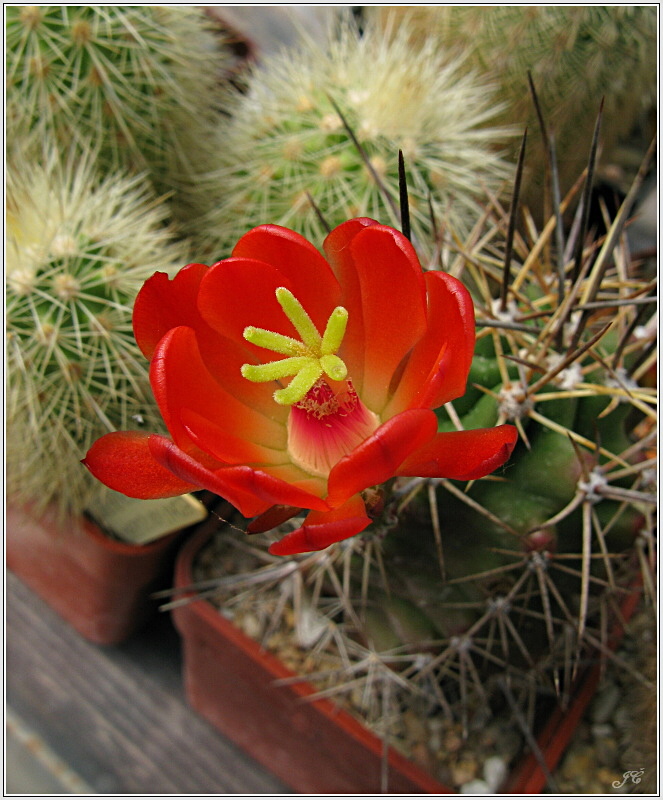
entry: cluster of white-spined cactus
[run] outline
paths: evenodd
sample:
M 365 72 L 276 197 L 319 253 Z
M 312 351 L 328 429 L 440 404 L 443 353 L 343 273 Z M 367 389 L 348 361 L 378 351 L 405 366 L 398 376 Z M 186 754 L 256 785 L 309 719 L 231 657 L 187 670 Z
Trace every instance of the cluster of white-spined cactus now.
M 537 130 L 537 116 L 528 91 L 528 73 L 532 74 L 558 154 L 558 169 L 564 186 L 575 180 L 584 166 L 584 151 L 578 145 L 590 138 L 598 105 L 604 97 L 604 127 L 602 139 L 604 163 L 608 163 L 622 137 L 628 136 L 648 112 L 652 114 L 656 101 L 657 20 L 655 7 L 630 5 L 542 5 L 525 7 L 517 5 L 474 6 L 470 5 L 430 5 L 399 7 L 369 7 L 365 12 L 373 23 L 382 24 L 386 34 L 402 25 L 410 25 L 415 32 L 412 39 L 413 47 L 433 37 L 446 52 L 464 55 L 464 68 L 490 78 L 498 87 L 496 95 L 504 104 L 499 120 Z M 524 196 L 540 216 L 545 157 L 540 137 L 531 137 Z
M 17 139 L 29 132 L 52 139 L 62 148 L 73 141 L 84 150 L 93 145 L 99 170 L 129 169 L 148 172 L 158 190 L 187 189 L 194 175 L 205 169 L 209 140 L 221 102 L 222 82 L 231 65 L 230 51 L 220 44 L 201 8 L 182 6 L 53 6 L 9 6 L 6 11 L 7 64 L 6 69 L 8 137 Z
M 186 260 L 186 251 L 165 225 L 168 207 L 156 198 L 147 179 L 116 174 L 100 178 L 92 156 L 75 148 L 64 154 L 51 147 L 44 154 L 32 147 L 26 152 L 16 147 L 7 162 L 6 316 L 7 328 L 7 452 L 9 492 L 42 505 L 54 500 L 62 512 L 80 513 L 95 485 L 78 462 L 96 436 L 144 420 L 159 424 L 144 360 L 134 341 L 131 320 L 134 297 L 145 279 L 157 270 L 172 272 Z
M 490 125 L 499 108 L 488 80 L 464 73 L 460 58 L 447 58 L 431 40 L 414 49 L 404 28 L 388 39 L 378 27 L 369 26 L 362 33 L 349 17 L 343 17 L 326 42 L 306 41 L 297 49 L 270 55 L 252 71 L 230 106 L 230 116 L 217 132 L 217 166 L 198 182 L 199 233 L 218 259 L 242 232 L 266 220 L 292 228 L 318 243 L 327 232 L 313 205 L 323 209 L 325 220 L 331 227 L 352 216 L 378 216 L 395 222 L 398 199 L 398 149 L 405 153 L 414 235 L 429 258 L 437 244 L 431 237 L 433 215 L 444 222 L 447 241 L 468 231 L 481 211 L 479 199 L 485 189 L 495 191 L 511 172 L 495 145 L 507 132 Z
M 79 461 L 98 435 L 143 421 L 159 425 L 143 358 L 135 344 L 131 323 L 132 306 L 139 287 L 156 270 L 172 272 L 187 262 L 187 247 L 172 221 L 184 219 L 192 177 L 206 169 L 211 130 L 215 129 L 226 75 L 233 62 L 224 40 L 211 29 L 203 9 L 191 7 L 141 6 L 9 6 L 6 10 L 7 189 L 7 251 L 8 476 L 10 493 L 43 505 L 53 500 L 62 513 L 79 513 L 97 488 Z

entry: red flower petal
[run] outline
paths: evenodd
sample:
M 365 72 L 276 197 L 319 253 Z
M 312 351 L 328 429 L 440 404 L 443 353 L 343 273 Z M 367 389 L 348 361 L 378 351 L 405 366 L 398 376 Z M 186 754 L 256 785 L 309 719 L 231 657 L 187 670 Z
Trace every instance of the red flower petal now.
M 410 355 L 394 395 L 382 415 L 387 419 L 407 408 L 416 407 L 435 408 L 464 394 L 475 346 L 475 323 L 473 303 L 469 293 L 459 281 L 448 274 L 439 272 L 428 272 L 425 276 L 428 297 L 427 330 Z
M 289 463 L 281 465 L 266 465 L 260 468 L 262 472 L 320 498 L 326 497 L 327 492 L 327 483 L 325 479 L 310 474 L 294 464 Z
M 191 409 L 183 408 L 180 412 L 180 418 L 192 440 L 198 445 L 200 449 L 210 454 L 219 461 L 226 464 L 251 464 L 255 466 L 270 464 L 276 465 L 290 463 L 287 452 L 282 449 L 273 449 L 239 437 L 218 424 L 218 419 L 214 421 L 207 419 Z
M 348 499 L 344 504 L 330 511 L 323 512 L 317 511 L 311 511 L 302 527 L 295 531 L 286 535 L 280 541 L 270 545 L 269 552 L 274 555 L 290 555 L 321 550 L 336 542 L 352 537 L 364 530 L 371 523 L 371 519 L 366 515 L 365 506 L 361 496 L 357 494 Z
M 165 273 L 157 273 L 146 281 L 138 294 L 134 305 L 133 316 L 134 335 L 139 346 L 146 357 L 151 360 L 159 342 L 172 329 L 178 327 L 189 327 L 195 331 L 202 358 L 209 372 L 231 394 L 264 414 L 279 416 L 279 410 L 275 409 L 271 391 L 268 387 L 248 381 L 241 375 L 241 365 L 252 357 L 250 346 L 245 341 L 234 342 L 221 335 L 204 320 L 198 308 L 198 301 L 201 282 L 211 268 L 201 264 L 190 264 L 182 269 L 171 281 Z
M 359 277 L 349 247 L 352 240 L 360 231 L 369 226 L 380 224 L 368 218 L 356 218 L 345 222 L 333 229 L 324 241 L 323 248 L 334 272 L 342 288 L 341 304 L 349 310 L 348 322 L 342 349 L 345 358 L 348 358 L 348 365 L 351 370 L 354 388 L 361 388 L 363 381 L 363 357 L 352 358 L 352 354 L 359 354 L 363 353 L 364 331 L 360 298 L 360 288 Z
M 164 273 L 158 272 L 145 282 L 135 300 L 133 312 L 133 329 L 137 344 L 145 356 L 151 360 L 155 349 L 162 337 L 173 327 L 186 326 L 198 330 L 204 324 L 197 307 L 197 299 L 200 282 L 209 269 L 206 265 L 194 263 L 183 267 L 172 280 Z
M 127 432 L 112 432 L 103 436 L 93 444 L 82 463 L 86 466 L 95 477 L 107 486 L 130 497 L 145 499 L 163 498 L 180 495 L 199 488 L 198 484 L 180 479 L 154 459 L 149 448 L 149 434 L 141 432 Z
M 349 376 L 363 402 L 376 413 L 380 413 L 387 401 L 393 376 L 403 359 L 426 331 L 426 298 L 424 278 L 417 256 L 409 241 L 400 233 L 388 227 L 377 224 L 348 228 L 348 234 L 355 233 L 344 248 L 339 248 L 340 234 L 335 232 L 334 238 L 325 245 L 330 247 L 330 257 L 343 282 L 343 303 L 348 310 L 348 332 L 339 353 L 348 366 Z M 357 320 L 361 320 L 361 332 L 359 332 Z
M 431 440 L 422 445 L 403 461 L 395 473 L 402 476 L 439 477 L 457 480 L 471 480 L 480 478 L 491 473 L 508 459 L 515 445 L 518 435 L 515 426 L 503 425 L 497 427 L 463 431 L 439 433 Z
M 384 423 L 369 437 L 351 453 L 340 460 L 330 473 L 328 481 L 329 492 L 327 498 L 328 505 L 335 507 L 344 502 L 350 496 L 366 488 L 382 483 L 395 475 L 399 466 L 413 451 L 422 446 L 435 435 L 437 428 L 437 419 L 434 413 L 427 409 L 410 409 Z
M 151 364 L 150 377 L 153 392 L 169 431 L 178 445 L 186 450 L 193 441 L 182 420 L 182 412 L 186 409 L 194 412 L 201 418 L 214 421 L 217 425 L 235 438 L 257 443 L 275 449 L 285 449 L 287 445 L 286 429 L 284 425 L 261 414 L 226 391 L 216 382 L 207 369 L 200 355 L 195 333 L 191 328 L 181 327 L 170 330 L 163 338 L 155 351 Z M 203 436 L 198 436 L 197 441 L 203 449 L 205 444 Z M 229 452 L 227 461 L 234 461 L 233 454 Z M 221 452 L 215 454 L 216 459 L 222 457 Z M 280 413 L 287 417 L 287 409 Z
M 170 440 L 162 436 L 152 435 L 149 441 L 151 451 L 157 462 L 183 480 L 190 482 L 199 487 L 215 492 L 229 501 L 246 517 L 252 517 L 262 513 L 273 505 L 280 504 L 323 510 L 329 509 L 326 502 L 312 494 L 272 476 L 261 470 L 255 470 L 247 466 L 237 466 L 209 469 L 181 450 Z
M 254 534 L 269 531 L 285 522 L 300 513 L 303 509 L 296 507 L 281 505 L 275 505 L 251 521 L 247 527 L 247 534 Z
M 288 284 L 283 284 L 292 291 L 314 322 L 322 335 L 331 311 L 338 303 L 340 295 L 340 287 L 329 265 L 314 245 L 292 230 L 276 225 L 262 225 L 250 231 L 239 240 L 233 251 L 233 257 L 258 260 L 269 264 L 286 277 Z M 260 321 L 249 323 L 260 327 L 267 327 Z M 260 309 L 252 308 L 254 314 Z
M 199 307 L 204 319 L 219 333 L 234 342 L 246 348 L 246 352 L 252 354 L 254 363 L 274 360 L 274 353 L 246 342 L 243 337 L 244 329 L 249 325 L 297 337 L 296 332 L 276 299 L 275 290 L 282 286 L 294 292 L 294 288 L 284 274 L 265 262 L 241 258 L 230 258 L 213 265 L 203 280 L 199 297 Z

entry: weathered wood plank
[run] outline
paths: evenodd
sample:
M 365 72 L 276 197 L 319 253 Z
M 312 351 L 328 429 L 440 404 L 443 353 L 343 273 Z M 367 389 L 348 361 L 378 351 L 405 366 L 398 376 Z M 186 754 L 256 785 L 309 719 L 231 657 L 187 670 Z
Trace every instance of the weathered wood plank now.
M 186 705 L 181 682 L 179 640 L 167 617 L 161 617 L 131 641 L 117 647 L 103 648 L 85 641 L 9 571 L 6 576 L 6 704 L 37 731 L 49 745 L 96 793 L 177 794 L 270 794 L 290 791 L 211 727 Z

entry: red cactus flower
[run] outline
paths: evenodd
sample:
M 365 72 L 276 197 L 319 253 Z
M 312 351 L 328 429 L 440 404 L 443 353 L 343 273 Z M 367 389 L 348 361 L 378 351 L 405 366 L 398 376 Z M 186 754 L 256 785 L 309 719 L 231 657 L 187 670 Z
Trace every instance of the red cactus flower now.
M 104 484 L 133 498 L 162 498 L 204 488 L 225 497 L 247 517 L 256 517 L 248 531 L 268 530 L 304 509 L 310 510 L 303 526 L 271 546 L 270 552 L 282 555 L 318 550 L 363 531 L 371 523 L 363 493 L 395 476 L 443 477 L 462 480 L 481 478 L 505 462 L 518 438 L 513 426 L 439 434 L 434 408 L 463 395 L 474 349 L 474 312 L 469 294 L 457 280 L 442 272 L 423 272 L 412 245 L 400 232 L 367 219 L 352 219 L 333 230 L 323 244 L 328 261 L 300 235 L 272 224 L 258 227 L 241 238 L 230 257 L 211 266 L 190 263 L 172 279 L 158 272 L 141 288 L 135 303 L 133 322 L 137 343 L 151 363 L 149 380 L 171 437 L 141 432 L 113 432 L 93 444 L 83 463 Z

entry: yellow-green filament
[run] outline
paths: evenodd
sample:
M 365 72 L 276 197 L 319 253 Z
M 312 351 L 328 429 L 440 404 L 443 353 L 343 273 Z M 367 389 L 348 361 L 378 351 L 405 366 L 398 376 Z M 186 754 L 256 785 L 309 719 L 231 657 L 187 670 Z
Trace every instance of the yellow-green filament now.
M 244 364 L 241 369 L 242 375 L 252 382 L 265 382 L 294 376 L 287 387 L 274 391 L 274 399 L 281 405 L 291 405 L 302 400 L 313 386 L 324 374 L 334 381 L 344 380 L 347 376 L 347 366 L 336 353 L 342 342 L 347 325 L 348 315 L 346 309 L 340 306 L 335 308 L 329 318 L 322 338 L 315 325 L 301 304 L 288 289 L 280 286 L 276 291 L 276 297 L 284 312 L 300 336 L 302 341 L 264 329 L 248 326 L 243 333 L 245 339 L 253 344 L 290 357 L 281 360 L 258 365 Z

